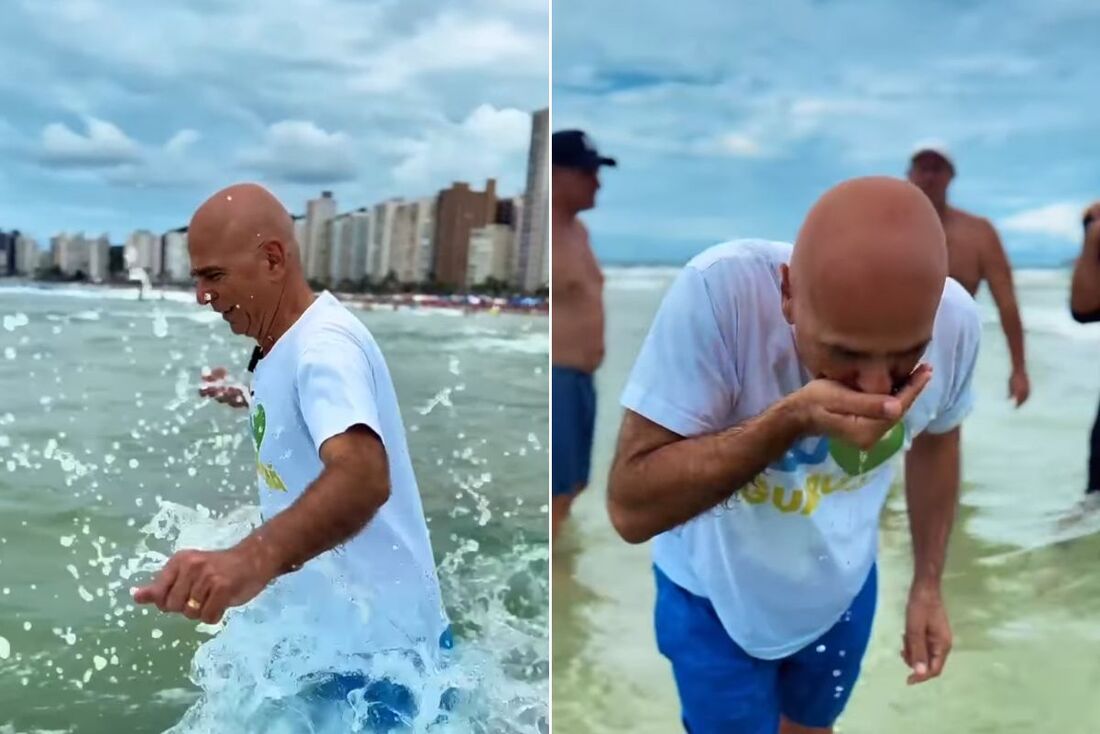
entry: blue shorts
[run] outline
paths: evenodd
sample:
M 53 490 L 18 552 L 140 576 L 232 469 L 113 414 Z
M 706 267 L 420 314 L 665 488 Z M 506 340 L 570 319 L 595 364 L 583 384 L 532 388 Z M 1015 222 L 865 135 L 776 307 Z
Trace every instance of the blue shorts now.
M 592 375 L 573 368 L 552 366 L 552 496 L 571 494 L 588 485 L 596 414 L 596 398 Z
M 309 684 L 297 697 L 310 716 L 316 716 L 319 721 L 334 705 L 348 701 L 353 691 L 362 691 L 363 703 L 367 704 L 366 731 L 376 734 L 383 734 L 393 731 L 405 731 L 419 712 L 419 705 L 413 692 L 406 686 L 387 679 L 369 679 L 361 673 L 331 673 L 320 677 Z M 444 692 L 438 704 L 441 712 L 436 723 L 443 722 L 445 712 L 453 711 L 460 697 L 459 690 L 451 688 Z M 444 650 L 454 649 L 453 632 L 449 626 L 440 637 L 440 647 Z
M 710 602 L 681 588 L 656 568 L 657 594 L 655 621 L 658 648 L 671 662 L 681 704 L 683 725 L 690 734 L 776 734 L 781 716 L 805 727 L 831 727 L 843 711 L 858 677 L 861 661 L 868 645 L 877 597 L 877 570 L 873 567 L 861 591 L 841 619 L 818 639 L 788 657 L 776 660 L 761 660 L 749 655 L 729 637 Z

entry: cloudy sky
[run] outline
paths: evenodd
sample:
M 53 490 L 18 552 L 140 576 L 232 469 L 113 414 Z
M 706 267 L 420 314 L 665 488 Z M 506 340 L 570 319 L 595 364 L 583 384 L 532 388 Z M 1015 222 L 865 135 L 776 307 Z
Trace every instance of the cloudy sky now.
M 548 9 L 545 0 L 285 0 L 264 6 L 215 0 L 172 0 L 158 4 L 135 0 L 7 0 L 0 31 L 0 228 L 28 231 L 43 243 L 57 231 L 107 232 L 118 243 L 134 228 L 166 229 L 184 224 L 197 204 L 220 187 L 242 179 L 266 182 L 296 213 L 323 188 L 333 189 L 342 210 L 390 197 L 431 195 L 455 179 L 481 185 L 495 175 L 501 192 L 519 194 L 524 186 L 531 112 L 549 104 Z
M 605 260 L 682 262 L 704 246 L 737 236 L 792 239 L 808 206 L 829 186 L 847 177 L 868 174 L 904 175 L 911 145 L 924 138 L 943 138 L 954 151 L 959 171 L 950 195 L 956 205 L 992 219 L 1016 264 L 1060 263 L 1079 249 L 1083 205 L 1100 196 L 1100 6 L 1089 0 L 899 0 L 895 2 L 780 0 L 761 4 L 720 0 L 637 1 L 627 14 L 614 0 L 555 0 L 553 14 L 554 128 L 585 127 L 603 151 L 619 158 L 619 168 L 605 171 L 599 209 L 587 215 L 598 252 Z

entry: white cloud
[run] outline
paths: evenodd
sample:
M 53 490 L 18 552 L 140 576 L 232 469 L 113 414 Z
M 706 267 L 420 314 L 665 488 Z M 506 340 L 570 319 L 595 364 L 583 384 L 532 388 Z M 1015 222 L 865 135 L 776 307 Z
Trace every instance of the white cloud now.
M 952 74 L 971 74 L 990 77 L 1021 78 L 1030 76 L 1041 70 L 1039 62 L 1029 57 L 989 54 L 968 55 L 946 58 L 938 61 L 937 65 L 945 71 Z
M 748 134 L 734 132 L 720 136 L 717 142 L 720 150 L 732 156 L 748 158 L 759 157 L 763 154 L 763 149 L 759 141 Z
M 508 20 L 501 18 L 472 18 L 446 12 L 434 18 L 411 36 L 400 38 L 372 57 L 368 56 L 363 62 L 364 71 L 352 86 L 362 91 L 387 92 L 399 89 L 418 76 L 433 72 L 467 72 L 475 70 L 492 70 L 495 74 L 536 73 L 546 68 L 548 55 L 548 34 L 546 26 L 520 29 Z
M 185 129 L 176 133 L 165 145 L 165 151 L 171 155 L 182 155 L 192 145 L 201 139 L 201 134 L 195 130 Z
M 86 133 L 82 134 L 74 131 L 62 123 L 51 123 L 44 128 L 41 135 L 40 159 L 51 166 L 81 168 L 110 167 L 138 161 L 141 156 L 140 146 L 115 125 L 109 122 L 88 116 L 85 120 Z
M 0 25 L 0 98 L 7 102 L 1 114 L 19 134 L 13 135 L 0 123 L 0 171 L 9 178 L 4 205 L 14 207 L 14 221 L 37 234 L 47 233 L 64 214 L 59 208 L 34 205 L 47 199 L 78 204 L 105 196 L 104 185 L 145 188 L 138 206 L 131 197 L 120 201 L 111 230 L 175 225 L 201 190 L 220 187 L 228 177 L 255 176 L 297 199 L 314 191 L 318 181 L 339 184 L 341 198 L 363 204 L 427 192 L 403 188 L 393 177 L 394 166 L 413 156 L 408 141 L 421 141 L 438 150 L 447 127 L 484 101 L 499 109 L 529 110 L 548 104 L 549 11 L 545 0 L 284 0 L 276 12 L 256 12 L 254 7 L 215 0 L 189 0 L 151 5 L 137 0 L 11 0 Z M 522 184 L 526 150 L 510 157 L 493 154 L 471 171 L 444 164 L 425 161 L 420 169 L 446 169 L 446 176 L 474 180 L 488 175 Z M 108 120 L 115 130 L 113 147 L 85 128 L 84 119 Z M 40 138 L 47 123 L 64 123 L 52 134 L 48 155 Z M 109 43 L 73 43 L 79 38 L 111 38 Z M 493 169 L 493 161 L 505 161 L 508 169 Z M 485 130 L 481 137 L 507 134 Z M 228 30 L 212 37 L 211 27 Z
M 1000 220 L 1000 225 L 1004 230 L 1025 234 L 1038 234 L 1060 239 L 1075 243 L 1080 241 L 1082 234 L 1081 221 L 1085 205 L 1081 202 L 1066 201 L 1024 210 Z
M 63 170 L 66 180 L 92 182 L 101 181 L 116 185 L 138 188 L 180 186 L 195 182 L 200 166 L 187 155 L 189 148 L 202 138 L 196 130 L 184 129 L 176 132 L 161 146 L 143 145 L 113 123 L 90 117 L 85 120 L 85 134 L 75 132 L 62 123 L 52 123 L 43 128 L 38 159 L 46 166 Z
M 327 132 L 311 121 L 295 120 L 285 120 L 273 124 L 267 129 L 264 142 L 260 147 L 246 150 L 241 153 L 239 159 L 243 165 L 255 169 L 277 181 L 306 184 L 326 184 L 352 180 L 357 174 L 355 148 L 350 137 L 344 132 Z
M 422 189 L 441 186 L 454 179 L 476 181 L 487 178 L 500 178 L 503 173 L 518 168 L 508 163 L 528 150 L 531 127 L 531 115 L 527 112 L 510 108 L 499 109 L 489 104 L 481 104 L 466 119 L 458 123 L 445 122 L 418 138 L 408 138 L 397 143 L 403 159 L 393 170 L 394 179 L 403 185 Z

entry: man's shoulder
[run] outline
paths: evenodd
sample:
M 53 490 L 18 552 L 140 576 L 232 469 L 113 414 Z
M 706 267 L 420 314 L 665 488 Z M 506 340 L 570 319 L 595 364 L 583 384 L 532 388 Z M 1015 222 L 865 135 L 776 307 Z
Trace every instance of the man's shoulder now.
M 344 349 L 357 347 L 361 349 L 367 344 L 373 342 L 373 338 L 367 326 L 352 313 L 350 309 L 331 294 L 327 292 L 317 297 L 324 300 L 317 304 L 320 308 L 299 339 L 299 353 L 322 351 L 326 349 Z
M 790 243 L 769 240 L 744 238 L 729 240 L 712 246 L 696 255 L 687 263 L 686 267 L 703 273 L 714 271 L 741 271 L 759 269 L 774 270 L 781 264 L 788 263 L 793 247 Z
M 573 217 L 567 226 L 563 226 L 559 223 L 555 223 L 554 230 L 553 244 L 560 246 L 569 246 L 584 245 L 589 242 L 589 231 L 583 220 L 579 217 Z
M 966 333 L 976 329 L 980 329 L 980 314 L 975 300 L 970 294 L 965 287 L 952 277 L 948 277 L 945 284 L 937 316 L 937 329 L 944 327 L 948 328 L 954 333 Z
M 996 230 L 991 220 L 986 217 L 981 216 L 956 207 L 950 207 L 950 213 L 953 220 L 953 224 L 961 230 L 968 234 L 987 237 L 996 235 Z

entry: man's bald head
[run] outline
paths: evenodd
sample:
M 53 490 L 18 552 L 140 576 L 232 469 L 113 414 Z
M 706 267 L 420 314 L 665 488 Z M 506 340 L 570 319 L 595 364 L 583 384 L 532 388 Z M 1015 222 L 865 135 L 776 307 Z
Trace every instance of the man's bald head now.
M 827 191 L 810 210 L 798 235 L 791 262 L 791 282 L 796 291 L 807 292 L 817 306 L 823 300 L 849 300 L 852 295 L 873 294 L 881 297 L 883 289 L 895 290 L 930 289 L 938 297 L 948 273 L 945 235 L 937 213 L 925 195 L 912 184 L 889 177 L 866 177 L 844 182 Z
M 920 358 L 921 346 L 929 339 L 948 272 L 946 240 L 938 215 L 926 196 L 912 184 L 888 177 L 869 177 L 849 180 L 827 191 L 810 210 L 798 235 L 789 268 L 784 270 L 784 311 L 794 327 L 803 359 L 820 373 L 841 371 L 839 361 L 825 358 L 825 353 L 874 361 L 893 360 L 897 365 Z M 849 369 L 847 382 L 862 380 Z M 879 373 L 874 385 L 881 387 L 883 374 Z M 914 355 L 912 360 L 898 358 Z
M 276 197 L 263 187 L 252 183 L 241 183 L 220 190 L 204 202 L 193 215 L 189 228 L 189 241 L 196 239 L 224 248 L 257 248 L 266 241 L 275 240 L 283 243 L 292 259 L 298 260 L 298 246 L 294 238 L 293 219 Z
M 294 238 L 293 220 L 281 203 L 267 190 L 256 184 L 244 183 L 223 189 L 206 200 L 193 215 L 188 232 L 188 245 L 199 304 L 209 304 L 227 320 L 235 333 L 248 335 L 258 340 L 266 336 L 288 288 L 294 291 L 309 291 L 303 275 L 298 245 Z

